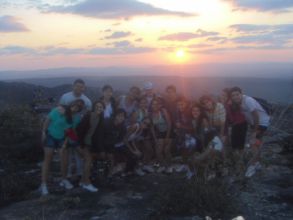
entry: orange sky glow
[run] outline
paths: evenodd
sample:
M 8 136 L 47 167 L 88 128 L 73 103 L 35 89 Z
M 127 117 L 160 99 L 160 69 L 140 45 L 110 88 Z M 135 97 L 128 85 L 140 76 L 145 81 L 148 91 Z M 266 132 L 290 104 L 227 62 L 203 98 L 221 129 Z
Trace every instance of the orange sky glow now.
M 272 1 L 258 0 L 253 1 L 241 0 L 114 0 L 43 0 L 39 1 L 19 0 L 12 1 L 6 0 L 0 0 L 1 7 L 0 14 L 0 70 L 25 70 L 45 68 L 72 67 L 140 66 L 211 63 L 248 62 L 293 62 L 293 2 L 273 0 Z

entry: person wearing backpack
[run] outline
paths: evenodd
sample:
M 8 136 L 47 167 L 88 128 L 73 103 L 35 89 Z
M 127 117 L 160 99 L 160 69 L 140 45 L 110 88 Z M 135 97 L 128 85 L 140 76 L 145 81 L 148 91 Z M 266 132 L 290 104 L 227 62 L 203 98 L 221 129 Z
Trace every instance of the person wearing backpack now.
M 245 117 L 251 128 L 252 133 L 249 142 L 252 148 L 253 152 L 253 157 L 250 161 L 248 165 L 249 165 L 245 174 L 246 177 L 250 177 L 254 175 L 257 169 L 261 168 L 260 161 L 260 147 L 262 144 L 262 138 L 270 123 L 270 117 L 261 105 L 253 98 L 249 96 L 243 94 L 241 89 L 238 87 L 234 87 L 230 89 L 232 102 L 239 103 L 241 107 L 241 111 L 244 113 Z

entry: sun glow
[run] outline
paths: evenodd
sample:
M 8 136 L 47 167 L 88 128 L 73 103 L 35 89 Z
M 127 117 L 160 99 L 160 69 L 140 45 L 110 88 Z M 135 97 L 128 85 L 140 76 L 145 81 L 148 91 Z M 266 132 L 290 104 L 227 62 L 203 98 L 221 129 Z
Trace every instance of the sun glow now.
M 185 51 L 181 49 L 180 49 L 176 51 L 176 57 L 179 59 L 183 59 L 185 56 Z
M 189 57 L 185 50 L 183 49 L 180 49 L 176 50 L 176 51 L 172 53 L 171 58 L 172 61 L 176 63 L 186 63 L 188 61 L 188 57 Z

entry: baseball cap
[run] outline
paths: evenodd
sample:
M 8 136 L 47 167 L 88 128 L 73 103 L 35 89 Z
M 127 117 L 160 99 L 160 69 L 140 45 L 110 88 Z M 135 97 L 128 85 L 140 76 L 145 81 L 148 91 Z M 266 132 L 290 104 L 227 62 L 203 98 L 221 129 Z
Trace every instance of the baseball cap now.
M 149 90 L 153 89 L 153 83 L 148 81 L 149 82 L 145 82 L 143 86 L 144 90 Z

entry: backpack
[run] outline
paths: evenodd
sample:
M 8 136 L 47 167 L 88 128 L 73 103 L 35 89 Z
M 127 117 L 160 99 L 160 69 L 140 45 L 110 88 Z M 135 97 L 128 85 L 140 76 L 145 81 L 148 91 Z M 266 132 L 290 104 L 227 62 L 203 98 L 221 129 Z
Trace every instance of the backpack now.
M 270 103 L 266 100 L 261 98 L 255 97 L 252 98 L 254 99 L 258 102 L 268 115 L 272 115 L 273 113 L 273 107 L 271 103 Z

